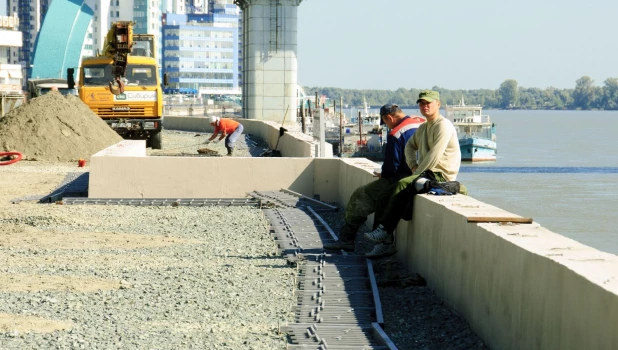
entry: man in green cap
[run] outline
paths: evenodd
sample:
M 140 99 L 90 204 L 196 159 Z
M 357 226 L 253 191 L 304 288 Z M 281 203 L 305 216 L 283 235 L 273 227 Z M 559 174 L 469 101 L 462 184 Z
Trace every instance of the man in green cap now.
M 410 193 L 407 188 L 420 174 L 427 170 L 431 170 L 435 175 L 436 179 L 441 182 L 450 181 L 455 181 L 461 164 L 461 154 L 456 130 L 453 124 L 440 114 L 440 101 L 439 92 L 430 90 L 423 90 L 419 95 L 417 102 L 422 115 L 426 118 L 427 122 L 421 125 L 407 143 L 405 149 L 406 161 L 413 174 L 398 181 L 396 187 L 391 196 L 385 195 L 378 198 L 378 206 L 382 206 L 384 214 L 376 218 L 378 225 L 373 231 L 364 234 L 367 239 L 377 242 L 372 251 L 366 254 L 366 257 L 374 259 L 392 255 L 396 253 L 393 233 L 410 199 Z M 467 194 L 465 187 L 461 185 L 460 193 Z

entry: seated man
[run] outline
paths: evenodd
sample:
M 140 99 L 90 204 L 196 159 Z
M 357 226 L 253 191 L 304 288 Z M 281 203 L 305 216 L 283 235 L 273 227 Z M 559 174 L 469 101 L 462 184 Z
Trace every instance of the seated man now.
M 439 95 L 438 91 L 425 90 L 420 93 L 417 101 L 421 114 L 427 118 L 427 122 L 422 124 L 406 145 L 405 152 L 406 159 L 413 174 L 398 181 L 392 193 L 379 196 L 377 207 L 382 209 L 382 215 L 377 216 L 375 225 L 379 225 L 373 231 L 365 233 L 365 237 L 378 243 L 365 257 L 374 259 L 392 255 L 396 253 L 393 233 L 410 199 L 410 192 L 408 188 L 418 176 L 426 170 L 431 170 L 434 174 L 437 181 L 455 181 L 461 164 L 461 154 L 456 130 L 453 124 L 440 114 L 440 106 Z M 467 190 L 462 186 L 459 193 L 467 194 Z
M 373 173 L 378 179 L 355 190 L 348 203 L 345 212 L 345 223 L 341 230 L 337 241 L 324 244 L 325 249 L 354 251 L 356 234 L 358 229 L 366 220 L 368 215 L 376 211 L 377 197 L 383 192 L 390 194 L 395 183 L 399 180 L 412 174 L 407 164 L 404 150 L 406 144 L 419 126 L 418 119 L 406 116 L 399 106 L 391 104 L 386 104 L 380 108 L 381 121 L 390 129 L 388 134 L 384 161 L 382 166 L 381 173 Z M 376 216 L 382 213 L 376 212 Z

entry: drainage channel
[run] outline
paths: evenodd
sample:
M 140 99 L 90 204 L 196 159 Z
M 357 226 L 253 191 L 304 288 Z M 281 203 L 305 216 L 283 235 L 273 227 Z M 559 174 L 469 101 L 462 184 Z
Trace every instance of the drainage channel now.
M 289 340 L 288 349 L 397 349 L 382 329 L 383 319 L 377 285 L 373 272 L 372 261 L 361 256 L 348 254 L 325 254 L 322 244 L 338 238 L 317 212 L 337 210 L 336 208 L 316 200 L 305 200 L 299 208 L 292 205 L 296 201 L 301 202 L 296 194 L 284 191 L 267 193 L 257 192 L 251 194 L 270 202 L 282 204 L 283 208 L 262 209 L 271 226 L 270 231 L 275 239 L 279 253 L 286 257 L 289 262 L 296 265 L 298 270 L 296 285 L 297 304 L 294 309 L 296 322 L 281 328 L 288 334 Z

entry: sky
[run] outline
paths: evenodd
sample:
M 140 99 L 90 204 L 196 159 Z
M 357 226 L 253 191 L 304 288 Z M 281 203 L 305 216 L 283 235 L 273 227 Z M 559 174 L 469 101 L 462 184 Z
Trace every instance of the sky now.
M 574 88 L 576 79 L 589 75 L 599 87 L 607 78 L 618 77 L 618 42 L 616 35 L 615 17 L 618 12 L 618 0 L 446 0 L 426 2 L 411 0 L 303 0 L 298 9 L 298 83 L 303 86 L 366 89 L 430 88 L 436 86 L 448 89 L 497 89 L 504 80 L 515 79 L 520 87 L 550 88 Z
M 298 9 L 298 83 L 303 86 L 366 89 L 430 88 L 434 86 L 449 89 L 497 89 L 505 79 L 515 79 L 520 87 L 555 88 L 574 88 L 576 79 L 589 75 L 599 87 L 607 78 L 618 77 L 618 42 L 616 38 L 615 16 L 618 12 L 618 0 L 445 0 L 429 2 L 421 8 L 423 2 L 415 0 L 303 0 Z M 6 1 L 0 0 L 0 14 L 6 14 Z

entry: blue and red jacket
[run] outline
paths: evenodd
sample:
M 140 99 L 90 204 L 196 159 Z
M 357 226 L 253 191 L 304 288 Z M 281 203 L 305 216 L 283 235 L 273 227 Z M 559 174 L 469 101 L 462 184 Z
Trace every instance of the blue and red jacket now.
M 406 116 L 394 129 L 390 130 L 387 136 L 387 140 L 384 161 L 382 167 L 382 177 L 392 181 L 397 181 L 405 177 L 413 175 L 407 164 L 405 156 L 405 146 L 408 141 L 413 135 L 420 125 L 425 122 L 424 118 L 416 116 Z

